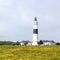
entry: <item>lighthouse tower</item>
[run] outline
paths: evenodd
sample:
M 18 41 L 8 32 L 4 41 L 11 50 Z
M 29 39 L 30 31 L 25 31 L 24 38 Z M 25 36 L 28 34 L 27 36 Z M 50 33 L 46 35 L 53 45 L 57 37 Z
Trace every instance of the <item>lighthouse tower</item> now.
M 34 18 L 33 27 L 33 41 L 32 45 L 38 45 L 38 22 L 36 17 Z

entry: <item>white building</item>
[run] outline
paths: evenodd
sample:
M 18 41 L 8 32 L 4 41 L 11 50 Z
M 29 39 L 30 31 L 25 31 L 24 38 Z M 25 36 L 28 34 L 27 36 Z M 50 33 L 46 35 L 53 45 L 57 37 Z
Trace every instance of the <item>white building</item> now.
M 29 46 L 27 45 L 32 45 L 32 42 L 29 41 L 22 41 L 20 42 L 21 46 L 25 45 L 26 42 L 28 43 L 26 45 Z
M 22 47 L 24 45 L 24 41 L 22 41 L 20 43 Z
M 51 40 L 43 40 L 43 45 L 55 45 L 55 42 Z
M 28 42 L 27 46 L 32 45 L 32 42 Z

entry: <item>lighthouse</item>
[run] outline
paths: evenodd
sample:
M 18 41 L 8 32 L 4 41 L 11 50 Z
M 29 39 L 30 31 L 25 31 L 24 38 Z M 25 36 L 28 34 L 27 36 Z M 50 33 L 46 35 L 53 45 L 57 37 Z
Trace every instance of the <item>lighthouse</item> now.
M 33 40 L 32 45 L 38 45 L 38 22 L 36 17 L 35 16 L 33 23 Z

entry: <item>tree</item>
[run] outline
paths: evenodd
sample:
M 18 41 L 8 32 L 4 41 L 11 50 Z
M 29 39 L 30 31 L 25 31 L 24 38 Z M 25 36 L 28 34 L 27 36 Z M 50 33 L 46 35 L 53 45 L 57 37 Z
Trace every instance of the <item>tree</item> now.
M 0 45 L 14 45 L 15 43 L 16 42 L 8 41 L 0 41 Z
M 60 45 L 59 41 L 58 43 L 57 41 L 56 45 Z
M 20 42 L 18 41 L 17 40 L 16 45 L 20 45 Z
M 41 39 L 38 43 L 38 45 L 43 44 L 43 41 Z

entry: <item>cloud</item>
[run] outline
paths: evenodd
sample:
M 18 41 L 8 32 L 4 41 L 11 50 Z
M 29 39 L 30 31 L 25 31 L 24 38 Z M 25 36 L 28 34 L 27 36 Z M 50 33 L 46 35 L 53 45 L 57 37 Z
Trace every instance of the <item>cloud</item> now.
M 58 0 L 0 0 L 0 39 L 3 40 L 10 40 L 14 41 L 21 40 L 25 39 L 32 40 L 32 33 L 33 35 L 32 30 L 33 26 L 32 26 L 35 15 L 36 16 L 38 20 L 39 24 L 39 39 L 52 39 L 56 41 L 58 41 L 56 40 L 60 41 L 59 39 L 60 39 L 59 35 L 60 35 L 59 33 L 60 29 L 60 22 L 59 24 L 60 20 L 60 2 L 59 4 L 60 0 L 56 1 Z

